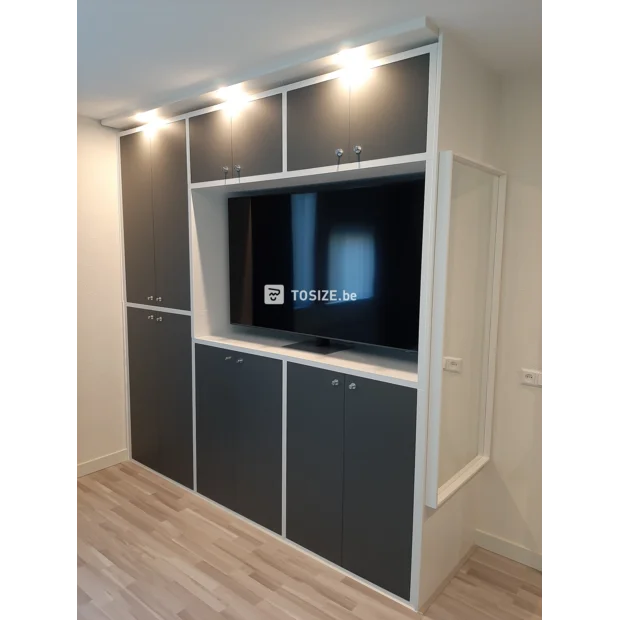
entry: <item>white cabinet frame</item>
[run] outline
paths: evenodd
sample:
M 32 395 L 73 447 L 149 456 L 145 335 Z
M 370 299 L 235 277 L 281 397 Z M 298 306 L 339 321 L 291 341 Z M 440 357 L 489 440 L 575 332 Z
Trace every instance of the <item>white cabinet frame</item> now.
M 506 173 L 496 168 L 456 154 L 451 151 L 443 151 L 439 155 L 433 296 L 430 368 L 426 493 L 426 505 L 432 508 L 438 508 L 463 486 L 490 460 L 491 447 L 499 306 L 506 192 Z M 480 415 L 478 455 L 447 481 L 439 487 L 440 442 L 444 346 L 448 267 L 449 240 L 454 162 L 483 171 L 495 177 L 491 226 L 490 250 L 492 257 L 486 306 L 482 383 L 483 404 Z

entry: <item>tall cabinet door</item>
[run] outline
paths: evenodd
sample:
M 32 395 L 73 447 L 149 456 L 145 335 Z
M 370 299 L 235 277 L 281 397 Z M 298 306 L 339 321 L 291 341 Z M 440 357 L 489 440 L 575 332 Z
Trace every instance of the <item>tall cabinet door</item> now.
M 282 94 L 271 96 L 251 101 L 232 117 L 233 176 L 237 177 L 236 166 L 241 166 L 239 175 L 244 177 L 282 172 Z
M 153 134 L 151 145 L 153 210 L 154 224 L 156 289 L 156 297 L 159 305 L 170 308 L 190 310 L 190 280 L 187 170 L 186 139 L 186 124 L 184 120 L 165 125 Z
M 340 162 L 335 153 L 336 149 L 343 149 L 343 154 L 340 163 L 348 162 L 349 144 L 349 89 L 344 80 L 337 78 L 287 92 L 287 167 L 289 171 L 335 165 Z
M 232 164 L 231 124 L 230 113 L 226 110 L 220 110 L 189 118 L 191 179 L 192 183 L 220 180 L 225 178 L 224 166 L 228 168 L 228 178 L 232 178 L 233 171 Z
M 287 513 L 287 538 L 337 564 L 342 564 L 342 525 L 344 434 L 344 390 L 345 378 L 342 374 L 298 364 L 287 363 Z
M 192 401 L 191 320 L 189 316 L 167 313 L 157 313 L 155 324 L 157 350 L 156 361 L 156 378 L 151 388 L 157 397 L 158 426 L 160 447 L 159 456 L 159 472 L 189 488 L 193 488 L 193 406 Z
M 367 79 L 360 84 L 351 86 L 350 125 L 350 153 L 351 161 L 357 161 L 357 156 L 353 152 L 354 146 L 362 146 L 362 151 L 359 156 L 361 161 L 421 153 L 426 153 L 429 82 L 429 54 L 423 54 L 405 60 L 377 67 L 371 70 Z
M 152 311 L 127 307 L 128 368 L 130 381 L 130 405 L 131 455 L 133 459 L 153 469 L 158 471 L 160 462 L 159 445 L 157 395 L 155 391 L 157 372 L 158 347 L 156 342 L 157 330 L 155 315 Z
M 417 395 L 414 389 L 347 375 L 345 390 L 343 540 L 342 567 L 405 599 L 409 599 L 412 540 L 416 407 Z
M 238 445 L 237 432 L 240 422 L 239 408 L 236 399 L 237 391 L 235 387 L 235 360 L 233 352 L 219 348 L 195 344 L 196 395 L 196 436 L 197 458 L 197 489 L 199 493 L 232 510 L 238 511 L 236 488 L 236 474 Z
M 277 533 L 282 532 L 282 361 L 259 356 L 235 353 L 234 391 L 239 407 L 240 420 L 238 428 L 237 463 L 237 489 L 238 513 Z
M 128 302 L 144 304 L 153 303 L 155 292 L 154 243 L 151 174 L 151 148 L 150 139 L 146 132 L 141 131 L 120 137 L 120 147 L 123 209 L 123 225 L 125 260 L 126 294 Z

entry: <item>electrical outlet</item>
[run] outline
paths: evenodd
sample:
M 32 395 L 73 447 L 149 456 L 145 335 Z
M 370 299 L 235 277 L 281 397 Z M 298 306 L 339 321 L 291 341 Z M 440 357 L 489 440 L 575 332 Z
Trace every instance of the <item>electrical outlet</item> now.
M 462 358 L 444 357 L 443 360 L 443 368 L 447 371 L 451 372 L 460 373 L 462 369 Z
M 535 370 L 525 369 L 521 369 L 521 383 L 525 385 L 538 386 L 538 382 L 539 372 Z

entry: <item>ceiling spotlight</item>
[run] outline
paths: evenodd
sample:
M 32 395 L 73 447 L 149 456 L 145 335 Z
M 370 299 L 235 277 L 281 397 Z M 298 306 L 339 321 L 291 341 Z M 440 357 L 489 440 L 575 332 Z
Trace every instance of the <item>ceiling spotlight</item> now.
M 145 123 L 155 122 L 158 118 L 157 110 L 154 109 L 149 111 L 139 113 L 135 115 L 136 120 Z
M 247 104 L 250 98 L 248 94 L 243 91 L 241 84 L 237 84 L 229 87 L 221 88 L 216 91 L 216 96 L 224 101 L 224 109 L 227 110 L 231 117 L 233 116 L 242 108 Z
M 362 46 L 357 48 L 345 49 L 338 53 L 337 58 L 342 67 L 342 77 L 346 84 L 350 86 L 358 85 L 362 83 L 369 77 L 371 68 L 371 61 L 367 58 L 365 49 Z

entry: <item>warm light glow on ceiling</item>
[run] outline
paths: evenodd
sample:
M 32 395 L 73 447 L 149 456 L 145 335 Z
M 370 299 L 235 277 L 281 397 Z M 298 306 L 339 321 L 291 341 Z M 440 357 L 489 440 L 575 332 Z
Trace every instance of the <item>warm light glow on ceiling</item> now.
M 144 126 L 143 130 L 147 135 L 151 136 L 158 130 L 164 126 L 167 125 L 168 121 L 160 119 L 157 119 L 148 123 Z
M 150 123 L 158 120 L 157 110 L 155 109 L 148 111 L 139 113 L 135 115 L 136 120 L 145 123 Z
M 250 98 L 248 94 L 244 92 L 241 85 L 238 84 L 228 87 L 221 88 L 216 91 L 216 96 L 224 101 L 224 108 L 232 118 L 234 116 L 249 102 Z
M 350 49 L 344 49 L 338 53 L 337 58 L 343 68 L 342 73 L 342 78 L 348 86 L 355 86 L 361 84 L 370 76 L 371 66 L 371 62 L 366 55 L 366 50 L 362 47 Z

